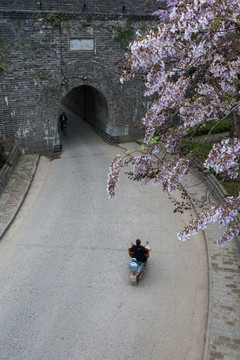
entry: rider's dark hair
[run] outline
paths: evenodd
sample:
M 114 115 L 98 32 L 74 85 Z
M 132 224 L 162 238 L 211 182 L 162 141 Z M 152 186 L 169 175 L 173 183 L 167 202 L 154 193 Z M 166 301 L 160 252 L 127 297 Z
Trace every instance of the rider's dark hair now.
M 137 239 L 136 241 L 136 245 L 139 246 L 141 243 L 140 239 Z

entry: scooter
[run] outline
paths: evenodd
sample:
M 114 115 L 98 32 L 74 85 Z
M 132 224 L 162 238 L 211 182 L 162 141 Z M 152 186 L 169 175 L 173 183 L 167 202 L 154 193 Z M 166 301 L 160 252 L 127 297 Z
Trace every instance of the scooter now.
M 146 269 L 146 263 L 139 261 L 138 262 L 136 258 L 132 258 L 132 260 L 129 265 L 130 274 L 130 278 L 131 284 L 137 285 L 138 282 L 142 277 Z M 151 249 L 148 245 L 150 243 L 147 241 L 145 246 L 143 246 L 149 250 L 150 253 Z

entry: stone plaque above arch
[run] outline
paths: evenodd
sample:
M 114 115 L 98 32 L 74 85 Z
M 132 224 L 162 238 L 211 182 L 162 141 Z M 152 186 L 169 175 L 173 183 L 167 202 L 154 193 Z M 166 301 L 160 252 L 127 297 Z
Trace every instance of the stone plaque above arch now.
M 70 42 L 70 50 L 73 51 L 93 51 L 94 49 L 94 39 L 71 39 Z

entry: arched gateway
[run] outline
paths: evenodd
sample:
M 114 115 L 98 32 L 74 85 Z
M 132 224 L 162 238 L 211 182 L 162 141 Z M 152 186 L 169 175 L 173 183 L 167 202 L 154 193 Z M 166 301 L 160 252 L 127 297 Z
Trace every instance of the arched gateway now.
M 61 104 L 65 106 L 70 109 L 77 114 L 86 121 L 95 126 L 103 127 L 108 124 L 108 108 L 106 99 L 100 91 L 93 87 L 88 85 L 82 85 L 76 88 L 71 91 L 62 99 Z

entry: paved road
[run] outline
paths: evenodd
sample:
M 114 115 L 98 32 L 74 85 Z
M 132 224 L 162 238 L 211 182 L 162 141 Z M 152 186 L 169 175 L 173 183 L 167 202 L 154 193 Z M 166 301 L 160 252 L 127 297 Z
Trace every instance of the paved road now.
M 63 139 L 64 153 L 55 159 L 41 157 L 35 177 L 27 197 L 15 220 L 0 243 L 0 360 L 8 360 L 57 360 L 141 360 L 193 360 L 202 359 L 206 330 L 208 297 L 207 262 L 205 242 L 201 234 L 188 243 L 181 243 L 176 238 L 176 233 L 181 230 L 187 221 L 189 214 L 173 214 L 174 206 L 167 196 L 162 194 L 160 188 L 150 186 L 142 187 L 128 181 L 125 175 L 121 177 L 117 199 L 109 201 L 106 192 L 106 183 L 109 164 L 115 154 L 134 149 L 137 145 L 131 143 L 116 147 L 107 145 L 84 122 L 71 115 L 67 137 Z M 130 242 L 137 238 L 150 241 L 152 252 L 147 271 L 138 287 L 131 286 L 129 281 L 127 248 Z

